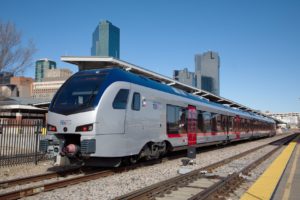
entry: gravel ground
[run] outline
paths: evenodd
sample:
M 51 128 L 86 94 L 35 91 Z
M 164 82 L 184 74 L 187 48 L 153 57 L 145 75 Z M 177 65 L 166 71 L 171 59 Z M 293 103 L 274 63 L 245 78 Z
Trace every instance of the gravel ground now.
M 33 187 L 39 186 L 43 184 L 47 184 L 59 181 L 59 180 L 63 180 L 81 176 L 85 175 L 82 173 L 73 173 L 75 174 L 71 174 L 66 177 L 59 177 L 48 179 L 41 181 L 25 184 L 13 186 L 14 187 L 3 188 L 2 189 L 0 185 L 0 194 L 3 194 L 14 191 L 28 188 Z M 35 168 L 39 173 L 40 169 L 44 174 L 43 170 L 48 170 L 50 169 L 45 169 L 46 166 L 53 165 L 51 162 L 46 162 L 39 166 L 31 165 L 32 168 L 30 169 L 34 169 Z M 62 170 L 62 168 L 56 167 L 54 169 L 50 167 L 51 171 L 55 171 Z M 67 168 L 66 168 L 64 169 L 69 169 Z
M 226 177 L 229 175 L 227 174 L 232 174 L 236 172 L 238 172 L 250 164 L 254 161 L 263 156 L 271 151 L 277 147 L 274 146 L 267 146 L 267 147 L 260 149 L 241 158 L 237 159 L 233 161 L 214 170 L 213 170 L 212 174 L 217 175 L 222 177 Z M 259 156 L 259 157 L 257 156 L 258 154 Z
M 39 162 L 37 166 L 33 163 L 26 164 L 14 166 L 0 168 L 0 181 L 1 181 L 18 178 L 30 176 L 47 172 L 49 168 L 53 168 L 54 161 L 44 161 L 43 162 Z
M 286 147 L 282 147 L 279 151 L 276 152 L 270 157 L 263 162 L 250 172 L 250 173 L 247 178 L 246 176 L 245 182 L 241 184 L 239 188 L 238 187 L 237 189 L 228 195 L 230 196 L 226 198 L 229 200 L 239 200 L 241 197 L 252 185 L 264 172 L 270 165 L 280 154 L 284 149 Z
M 32 176 L 51 172 L 55 172 L 68 169 L 74 168 L 76 166 L 68 166 L 64 167 L 58 166 L 54 166 L 55 161 L 51 160 L 47 160 L 49 161 L 43 161 L 39 162 L 36 166 L 34 163 L 28 163 L 26 164 L 13 166 L 0 168 L 0 181 L 2 181 L 14 179 L 24 177 Z
M 42 193 L 25 199 L 105 199 L 110 199 L 156 183 L 176 176 L 178 171 L 182 164 L 180 158 L 175 160 L 169 161 L 151 166 L 141 168 L 123 173 L 100 179 L 79 184 L 65 188 L 59 189 L 50 192 Z M 286 135 L 279 135 L 275 137 L 229 146 L 228 147 L 198 154 L 196 160 L 196 164 L 190 167 L 197 169 L 232 156 L 256 147 L 285 136 Z M 53 162 L 47 162 L 45 163 L 41 163 L 37 166 L 33 165 L 23 165 L 18 167 L 2 168 L 0 170 L 0 180 L 32 175 L 45 172 L 52 166 Z

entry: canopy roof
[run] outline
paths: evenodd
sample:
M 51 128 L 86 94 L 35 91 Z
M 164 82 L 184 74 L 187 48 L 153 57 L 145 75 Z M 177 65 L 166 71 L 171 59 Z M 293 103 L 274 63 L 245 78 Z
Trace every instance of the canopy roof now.
M 254 113 L 263 117 L 270 118 L 274 119 L 277 123 L 281 123 L 281 121 L 277 119 L 271 117 L 257 110 L 248 107 L 233 101 L 220 96 L 218 96 L 207 91 L 185 84 L 168 77 L 162 75 L 157 73 L 127 62 L 111 57 L 86 56 L 62 56 L 61 60 L 78 66 L 79 70 L 100 69 L 107 68 L 118 67 L 136 74 L 141 75 L 146 77 L 182 90 L 186 92 L 191 93 L 200 97 L 216 103 L 222 104 L 229 107 L 236 109 L 240 109 L 240 110 Z

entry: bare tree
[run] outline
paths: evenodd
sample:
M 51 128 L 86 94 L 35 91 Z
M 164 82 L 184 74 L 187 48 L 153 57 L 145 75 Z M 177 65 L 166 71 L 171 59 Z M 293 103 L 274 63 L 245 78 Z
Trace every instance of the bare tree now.
M 21 40 L 22 35 L 21 32 L 16 29 L 15 24 L 10 22 L 4 23 L 0 19 L 0 72 L 6 71 L 15 74 L 23 74 L 26 68 L 32 65 L 32 57 L 36 50 L 34 43 L 30 40 L 26 46 L 24 47 Z

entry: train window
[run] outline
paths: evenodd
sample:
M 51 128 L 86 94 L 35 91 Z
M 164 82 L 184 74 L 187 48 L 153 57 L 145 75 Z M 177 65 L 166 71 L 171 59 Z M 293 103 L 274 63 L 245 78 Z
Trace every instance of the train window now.
M 177 119 L 176 112 L 176 108 L 175 106 L 167 105 L 167 133 L 170 134 L 178 133 L 178 125 L 176 123 L 176 117 Z
M 218 114 L 212 113 L 211 120 L 211 127 L 212 131 L 211 129 L 212 132 L 217 132 L 218 131 L 217 126 L 217 118 Z
M 217 129 L 215 129 L 219 132 L 223 132 L 224 130 L 223 131 L 222 120 L 222 115 L 221 114 L 217 114 L 216 118 L 217 124 Z
M 182 133 L 187 133 L 187 110 L 185 108 L 179 107 L 178 106 L 179 110 L 179 117 L 180 115 L 179 124 L 179 132 Z
M 238 126 L 237 119 L 235 116 L 233 119 L 233 131 L 236 132 L 238 131 Z
M 50 108 L 51 111 L 57 112 L 63 114 L 69 114 L 84 111 L 93 107 L 97 102 L 99 100 L 98 93 L 102 85 L 105 80 L 107 75 L 105 73 L 98 75 L 75 75 L 70 78 L 58 91 L 56 95 Z
M 127 102 L 129 91 L 128 89 L 120 89 L 115 98 L 113 102 L 113 108 L 116 109 L 126 109 Z
M 227 132 L 227 116 L 223 115 L 221 115 L 221 131 L 225 132 L 226 130 Z
M 250 120 L 248 118 L 246 121 L 246 132 L 249 132 L 250 130 Z
M 132 111 L 133 110 L 139 111 L 140 109 L 140 101 L 141 103 L 140 93 L 136 93 L 136 91 L 133 95 L 131 109 L 132 107 Z
M 198 131 L 202 132 L 203 134 L 205 132 L 205 128 L 204 121 L 203 112 L 202 111 L 198 111 L 198 119 L 197 117 L 198 121 L 198 124 L 197 122 L 198 126 L 196 127 L 198 127 Z
M 249 131 L 253 131 L 253 120 L 251 118 L 249 121 Z
M 239 129 L 242 133 L 244 130 L 244 119 L 242 117 L 240 120 L 240 127 L 239 125 L 240 129 Z
M 228 132 L 232 132 L 233 130 L 233 117 L 229 116 L 231 117 L 228 117 L 228 122 L 227 120 L 228 128 Z
M 255 121 L 255 130 L 258 131 L 259 129 L 259 123 L 256 119 Z
M 186 109 L 178 106 L 168 105 L 167 106 L 167 133 L 170 134 L 174 134 L 185 133 L 187 132 L 186 128 L 187 129 Z
M 211 132 L 211 113 L 209 112 L 204 112 L 203 114 L 204 124 L 204 128 L 205 126 L 204 131 L 205 132 Z

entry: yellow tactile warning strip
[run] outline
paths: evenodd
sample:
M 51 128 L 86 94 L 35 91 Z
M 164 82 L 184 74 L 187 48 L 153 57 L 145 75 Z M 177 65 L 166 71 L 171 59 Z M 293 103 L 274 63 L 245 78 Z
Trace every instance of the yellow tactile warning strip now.
M 297 147 L 296 148 L 295 158 L 292 165 L 291 172 L 286 183 L 285 189 L 284 192 L 282 199 L 289 199 L 291 191 L 291 188 L 295 174 L 297 166 L 297 162 L 300 154 L 300 148 L 299 146 Z
M 288 145 L 283 151 L 272 163 L 269 167 L 259 178 L 243 195 L 240 200 L 251 200 L 255 199 L 264 200 L 271 199 L 273 193 L 285 169 L 290 158 L 297 143 L 298 136 L 295 140 Z

